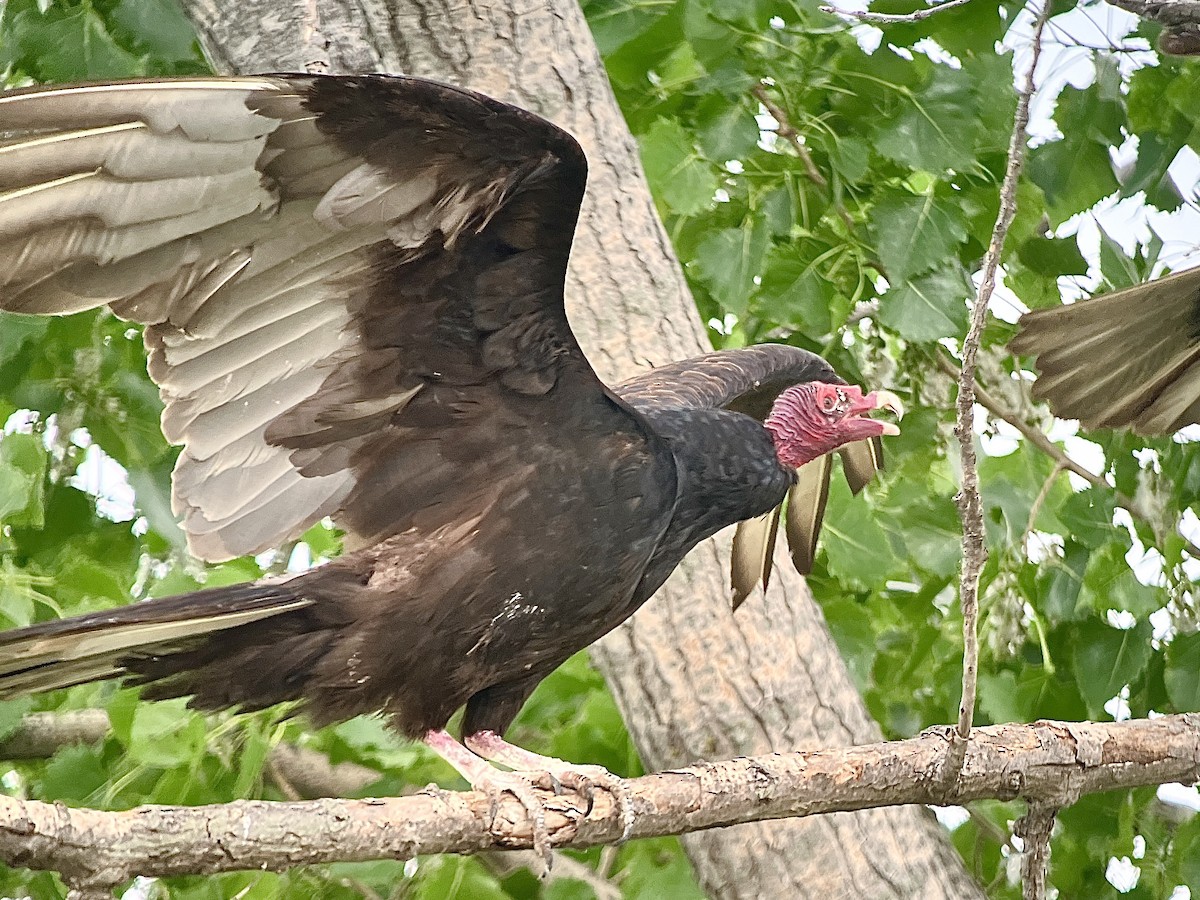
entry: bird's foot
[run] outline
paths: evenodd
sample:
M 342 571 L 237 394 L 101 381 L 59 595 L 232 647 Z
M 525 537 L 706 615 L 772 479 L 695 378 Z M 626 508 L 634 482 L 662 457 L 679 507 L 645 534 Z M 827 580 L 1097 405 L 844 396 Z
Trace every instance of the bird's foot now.
M 540 784 L 539 777 L 549 776 L 551 786 L 557 794 L 564 787 L 577 791 L 586 802 L 585 815 L 591 814 L 596 789 L 600 787 L 611 795 L 620 815 L 622 826 L 621 841 L 627 840 L 632 832 L 634 821 L 632 797 L 625 781 L 601 766 L 576 764 L 553 757 L 543 756 L 508 743 L 492 731 L 481 731 L 465 737 L 466 745 L 479 756 L 512 768 L 535 784 Z
M 552 845 L 546 823 L 546 808 L 534 789 L 559 791 L 559 782 L 546 772 L 509 772 L 500 770 L 456 740 L 444 730 L 432 730 L 425 735 L 424 742 L 455 768 L 474 788 L 486 794 L 489 800 L 488 829 L 494 834 L 501 801 L 506 793 L 515 798 L 525 810 L 530 824 L 532 848 L 544 864 L 539 876 L 544 878 L 549 872 L 552 860 Z
M 506 793 L 515 798 L 524 808 L 530 824 L 533 850 L 542 861 L 544 867 L 538 877 L 544 877 L 549 872 L 552 862 L 552 847 L 546 823 L 546 809 L 534 788 L 553 789 L 544 774 L 539 778 L 537 773 L 505 772 L 488 765 L 488 771 L 479 773 L 471 782 L 472 787 L 485 793 L 489 799 L 489 830 L 494 832 L 501 801 Z

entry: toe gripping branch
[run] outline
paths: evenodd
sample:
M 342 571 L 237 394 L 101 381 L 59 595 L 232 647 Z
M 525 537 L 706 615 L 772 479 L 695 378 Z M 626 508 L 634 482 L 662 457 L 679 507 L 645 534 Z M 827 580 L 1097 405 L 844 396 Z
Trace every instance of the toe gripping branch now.
M 505 793 L 512 795 L 525 809 L 531 825 L 533 848 L 545 863 L 544 876 L 550 869 L 552 845 L 546 823 L 546 808 L 534 788 L 562 794 L 564 787 L 576 791 L 585 801 L 585 816 L 593 810 L 596 787 L 607 791 L 620 811 L 622 826 L 621 842 L 629 838 L 634 821 L 632 798 L 624 780 L 600 766 L 574 764 L 557 758 L 542 756 L 509 743 L 493 732 L 485 730 L 465 737 L 465 746 L 444 730 L 430 730 L 423 741 L 450 764 L 476 789 L 488 795 L 490 802 L 489 829 L 493 830 L 500 800 Z M 514 770 L 504 771 L 492 766 L 493 761 Z

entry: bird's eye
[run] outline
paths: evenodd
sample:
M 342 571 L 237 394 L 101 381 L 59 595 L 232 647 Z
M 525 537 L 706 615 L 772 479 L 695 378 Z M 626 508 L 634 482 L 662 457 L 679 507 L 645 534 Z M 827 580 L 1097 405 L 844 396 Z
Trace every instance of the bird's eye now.
M 822 398 L 821 405 L 823 410 L 827 412 L 833 411 L 837 402 L 833 395 L 826 395 Z

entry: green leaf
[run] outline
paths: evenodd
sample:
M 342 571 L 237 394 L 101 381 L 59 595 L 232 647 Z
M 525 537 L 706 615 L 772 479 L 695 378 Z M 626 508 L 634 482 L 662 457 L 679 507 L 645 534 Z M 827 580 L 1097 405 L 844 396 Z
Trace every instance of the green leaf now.
M 979 114 L 979 104 L 969 74 L 943 66 L 931 66 L 932 78 L 926 89 L 909 97 L 899 115 L 880 120 L 874 140 L 875 150 L 902 165 L 934 173 L 971 168 L 975 162 L 975 146 L 983 132 Z
M 128 77 L 145 71 L 138 57 L 119 46 L 96 11 L 89 6 L 66 8 L 54 5 L 41 14 L 35 9 L 26 9 L 12 19 L 10 38 L 19 49 L 18 54 L 21 59 L 33 62 L 39 75 L 49 81 L 79 81 L 87 79 L 105 79 Z
M 1115 498 L 1111 491 L 1098 489 L 1093 487 L 1070 495 L 1059 509 L 1058 516 L 1064 526 L 1075 539 L 1089 548 L 1096 549 L 1111 541 L 1118 535 L 1124 537 L 1125 531 L 1112 524 L 1116 507 Z
M 135 710 L 126 753 L 131 760 L 145 765 L 164 768 L 186 764 L 200 753 L 205 743 L 206 728 L 202 717 L 186 708 L 186 699 L 139 704 Z
M 1126 544 L 1113 542 L 1106 545 L 1099 551 L 1091 554 L 1085 571 L 1079 603 L 1100 613 L 1110 609 L 1127 610 L 1140 619 L 1167 605 L 1168 597 L 1164 590 L 1143 584 L 1136 577 L 1125 558 Z
M 1109 155 L 1109 148 L 1121 143 L 1126 119 L 1120 95 L 1119 77 L 1110 65 L 1100 63 L 1097 83 L 1080 90 L 1069 86 L 1060 93 L 1055 119 L 1064 134 L 1063 139 L 1036 147 L 1031 151 L 1028 169 L 1030 178 L 1045 191 L 1052 223 L 1056 225 L 1119 189 Z
M 15 699 L 0 701 L 0 740 L 3 740 L 16 732 L 21 725 L 23 719 L 33 706 L 33 699 L 28 697 L 23 697 Z
M 1171 641 L 1166 650 L 1166 668 L 1164 676 L 1168 695 L 1172 704 L 1174 712 L 1191 712 L 1200 711 L 1200 632 L 1186 635 L 1178 635 Z
M 110 22 L 125 35 L 128 41 L 163 62 L 170 63 L 185 61 L 202 62 L 194 30 L 182 11 L 178 3 L 171 0 L 120 0 L 112 10 Z
M 886 269 L 886 276 L 894 288 L 912 277 L 936 268 L 943 269 L 956 257 L 957 249 L 967 238 L 966 225 L 959 207 L 929 194 L 917 195 L 902 191 L 891 191 L 876 205 L 871 215 L 871 227 L 876 239 L 879 256 Z
M 834 285 L 820 275 L 802 247 L 794 244 L 774 246 L 767 259 L 758 302 L 763 313 L 773 321 L 799 331 L 816 340 L 821 340 L 833 330 L 835 320 L 842 321 L 849 310 L 849 302 L 839 295 Z
M 891 572 L 897 561 L 890 551 L 890 544 L 878 518 L 866 503 L 851 496 L 842 478 L 837 478 L 832 482 L 825 519 L 820 540 L 825 552 L 829 571 L 848 583 L 865 586 L 880 584 Z
M 40 799 L 51 802 L 60 801 L 76 805 L 96 804 L 95 796 L 101 794 L 110 776 L 105 760 L 96 748 L 83 745 L 72 745 L 59 750 L 45 766 L 38 781 L 37 795 Z
M 692 264 L 699 275 L 708 285 L 714 297 L 723 309 L 741 315 L 746 309 L 749 296 L 754 288 L 754 279 L 761 274 L 770 239 L 766 223 L 763 219 L 747 219 L 741 227 L 725 229 L 710 234 L 698 245 L 696 258 Z
M 1089 716 L 1098 719 L 1105 716 L 1104 704 L 1119 693 L 1124 685 L 1134 683 L 1144 670 L 1152 655 L 1150 623 L 1143 618 L 1134 628 L 1126 630 L 1112 628 L 1096 619 L 1088 619 L 1078 625 L 1073 644 L 1072 660 L 1081 693 L 1087 703 Z
M 40 434 L 10 433 L 0 437 L 0 520 L 10 526 L 41 528 L 44 524 L 45 488 L 49 459 Z
M 693 215 L 710 206 L 719 182 L 712 166 L 698 156 L 688 132 L 676 121 L 663 119 L 657 122 L 639 138 L 642 161 L 653 192 L 670 212 L 680 215 Z
M 965 334 L 968 318 L 967 300 L 973 291 L 962 270 L 955 266 L 933 271 L 889 289 L 882 299 L 879 321 L 909 340 L 928 341 Z
M 646 32 L 661 18 L 671 11 L 669 4 L 654 2 L 627 2 L 623 0 L 586 0 L 582 5 L 598 47 L 603 55 L 608 55 Z
M 1023 243 L 1018 250 L 1018 257 L 1030 270 L 1040 274 L 1055 277 L 1068 274 L 1086 274 L 1088 270 L 1088 263 L 1079 249 L 1074 236 L 1064 239 L 1054 239 L 1043 237 L 1033 237 Z
M 708 158 L 717 161 L 738 159 L 754 150 L 760 137 L 759 127 L 750 109 L 741 104 L 730 104 L 722 100 L 716 107 L 715 114 L 710 118 L 699 123 L 698 136 L 701 147 Z

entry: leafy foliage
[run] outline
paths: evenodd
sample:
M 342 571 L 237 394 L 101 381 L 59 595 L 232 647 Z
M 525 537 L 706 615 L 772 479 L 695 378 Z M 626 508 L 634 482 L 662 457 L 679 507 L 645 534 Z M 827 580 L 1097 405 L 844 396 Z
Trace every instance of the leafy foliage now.
M 812 588 L 872 713 L 892 738 L 955 719 L 961 671 L 955 454 L 949 442 L 953 389 L 937 364 L 963 339 L 971 284 L 994 222 L 1014 105 L 1011 55 L 995 48 L 1022 14 L 1017 3 L 981 0 L 915 24 L 891 26 L 872 50 L 872 28 L 851 30 L 808 0 L 585 0 L 584 4 L 667 227 L 716 346 L 780 339 L 824 353 L 850 379 L 907 393 L 914 402 L 901 437 L 889 442 L 889 472 L 861 499 L 836 484 Z M 983 579 L 984 642 L 977 723 L 1200 710 L 1200 635 L 1181 524 L 1200 495 L 1200 443 L 1098 432 L 1084 441 L 1053 430 L 1114 488 L 1072 482 L 1050 459 L 996 420 L 987 420 L 980 468 L 991 556 Z M 202 572 L 184 558 L 166 497 L 174 451 L 162 441 L 138 335 L 109 316 L 91 314 L 51 321 L 0 317 L 0 473 L 0 625 L 12 625 L 281 570 L 287 559 L 240 560 Z M 1091 274 L 1107 289 L 1142 280 L 1159 268 L 1164 242 L 1153 234 L 1130 254 L 1101 227 L 1098 258 L 1074 239 L 1081 212 L 1131 196 L 1169 213 L 1195 192 L 1166 173 L 1183 149 L 1200 149 L 1194 99 L 1200 92 L 1200 64 L 1167 59 L 1136 69 L 1128 54 L 1089 51 L 1090 77 L 1073 77 L 1052 111 L 1060 134 L 1034 146 L 1018 191 L 1019 210 L 1002 260 L 1007 285 L 1026 306 L 1049 306 Z M 18 764 L 4 781 L 7 791 L 115 809 L 147 802 L 215 802 L 243 796 L 282 796 L 265 765 L 273 743 L 296 741 L 380 772 L 372 793 L 397 792 L 454 774 L 420 748 L 398 742 L 373 718 L 311 733 L 280 713 L 203 719 L 172 703 L 146 705 L 108 684 L 0 706 L 0 735 L 30 709 L 106 708 L 115 730 L 100 746 L 64 748 L 48 761 Z M 11 83 L 204 71 L 192 34 L 169 0 L 11 1 L 0 9 L 0 64 Z M 1109 860 L 1129 858 L 1142 872 L 1128 896 L 1166 897 L 1177 884 L 1200 892 L 1200 819 L 1165 813 L 1153 790 L 1089 796 L 1061 815 L 1050 880 L 1063 896 L 1110 897 Z M 397 862 L 174 881 L 171 897 L 364 896 L 571 898 L 594 895 L 581 881 L 536 882 L 526 873 L 499 875 L 477 859 L 423 859 L 413 878 Z M 604 685 L 581 654 L 538 690 L 513 731 L 533 749 L 637 774 L 640 766 Z M 676 840 L 634 843 L 604 862 L 627 897 L 698 897 Z M 1017 897 L 1004 836 L 1017 806 L 981 803 L 952 836 L 968 863 L 996 897 Z M 1013 327 L 996 317 L 985 330 L 980 377 L 1003 404 L 1046 429 L 1052 421 L 1028 401 L 1018 362 L 1001 350 Z M 125 469 L 136 499 L 132 524 L 120 498 L 97 496 L 98 448 Z M 47 875 L 0 872 L 0 893 L 60 897 L 63 888 Z M 337 552 L 337 534 L 317 525 L 302 541 L 313 559 Z M 774 120 L 751 90 L 761 83 L 787 122 Z M 1063 7 L 1055 39 L 1070 43 L 1069 17 L 1088 13 Z M 880 0 L 877 12 L 910 12 L 915 0 Z M 1117 493 L 1136 498 L 1142 518 L 1121 511 Z M 594 867 L 600 852 L 578 855 Z

